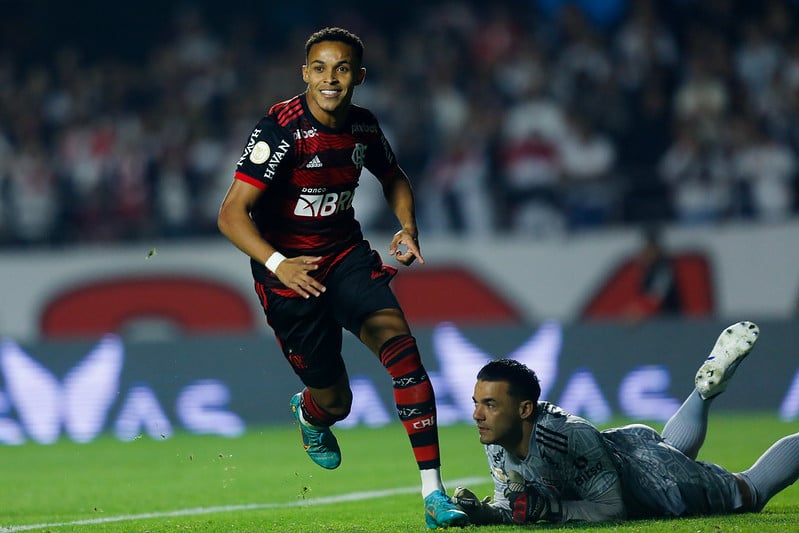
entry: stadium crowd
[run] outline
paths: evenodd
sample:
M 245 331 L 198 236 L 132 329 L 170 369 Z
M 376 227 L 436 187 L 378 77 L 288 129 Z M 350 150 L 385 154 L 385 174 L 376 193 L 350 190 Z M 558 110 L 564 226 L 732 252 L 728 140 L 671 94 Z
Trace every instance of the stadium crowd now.
M 592 9 L 603 2 L 542 0 L 483 2 L 464 0 L 433 2 L 410 0 L 399 5 L 352 1 L 327 7 L 303 1 L 258 8 L 246 2 L 223 15 L 208 2 L 161 5 L 154 29 L 133 42 L 125 38 L 99 46 L 87 36 L 69 38 L 70 23 L 62 25 L 57 44 L 38 54 L 13 49 L 38 31 L 35 2 L 7 2 L 0 61 L 0 248 L 217 235 L 216 213 L 255 117 L 280 98 L 303 91 L 298 51 L 312 29 L 339 24 L 359 33 L 367 44 L 367 78 L 354 100 L 375 112 L 416 189 L 422 233 L 490 235 L 515 233 L 537 237 L 618 225 L 657 221 L 678 224 L 719 224 L 730 220 L 769 223 L 799 214 L 797 163 L 799 131 L 799 4 L 791 0 L 635 0 L 606 2 L 602 14 Z M 367 231 L 393 227 L 372 196 L 380 193 L 373 180 L 363 179 L 355 206 Z

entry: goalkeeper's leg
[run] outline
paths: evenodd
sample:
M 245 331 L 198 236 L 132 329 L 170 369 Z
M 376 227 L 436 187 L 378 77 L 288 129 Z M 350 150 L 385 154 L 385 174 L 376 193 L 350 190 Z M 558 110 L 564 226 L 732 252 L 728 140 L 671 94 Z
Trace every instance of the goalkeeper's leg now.
M 691 394 L 672 417 L 665 424 L 662 434 L 664 440 L 692 459 L 696 459 L 699 451 L 704 442 L 708 426 L 708 417 L 710 406 L 712 400 L 704 401 L 697 391 L 693 390 Z
M 770 447 L 755 463 L 751 468 L 738 475 L 747 479 L 752 493 L 752 502 L 745 502 L 745 510 L 760 511 L 772 497 L 795 482 L 799 479 L 799 433 L 782 438 Z
M 741 321 L 726 328 L 722 331 L 708 356 L 696 374 L 695 383 L 696 387 L 678 410 L 665 425 L 662 434 L 664 440 L 694 460 L 705 440 L 708 424 L 708 416 L 711 403 L 715 397 L 725 390 L 730 380 L 741 361 L 749 354 L 759 335 L 759 328 L 753 322 Z

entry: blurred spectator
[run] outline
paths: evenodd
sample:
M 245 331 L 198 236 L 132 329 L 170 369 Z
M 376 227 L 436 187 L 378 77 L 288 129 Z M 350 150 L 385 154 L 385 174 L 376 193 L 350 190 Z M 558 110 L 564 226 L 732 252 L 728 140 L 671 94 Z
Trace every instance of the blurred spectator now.
M 773 113 L 769 113 L 769 125 L 774 128 L 774 133 L 789 144 L 795 155 L 799 149 L 799 37 L 795 37 L 790 44 L 790 51 L 781 78 L 781 90 L 779 98 L 774 100 L 779 104 L 775 108 Z
M 10 228 L 18 244 L 26 245 L 47 244 L 56 234 L 56 224 L 59 206 L 58 202 L 56 177 L 53 171 L 46 164 L 46 150 L 38 138 L 32 138 L 18 148 L 9 170 Z
M 702 141 L 717 142 L 721 139 L 723 120 L 731 99 L 730 92 L 723 79 L 717 76 L 707 63 L 707 57 L 701 57 L 692 57 L 688 59 L 686 76 L 676 89 L 674 97 L 675 115 L 678 120 L 684 123 L 690 123 Z
M 609 138 L 598 131 L 590 120 L 576 112 L 572 111 L 568 116 L 567 131 L 561 146 L 560 160 L 563 184 L 565 213 L 570 230 L 606 226 L 615 215 L 618 205 L 618 183 L 614 174 L 616 150 Z
M 560 157 L 561 144 L 565 136 L 566 127 L 562 106 L 547 92 L 541 81 L 528 87 L 528 91 L 523 99 L 508 109 L 503 120 L 498 158 L 505 201 L 510 218 L 510 231 L 532 236 L 549 236 L 563 231 L 564 225 L 559 187 L 561 180 Z
M 764 28 L 758 20 L 744 22 L 742 32 L 742 37 L 734 52 L 734 61 L 737 76 L 752 95 L 757 95 L 766 89 L 767 85 L 774 77 L 782 61 L 783 50 L 778 44 L 767 36 Z
M 422 185 L 418 199 L 420 221 L 426 232 L 445 234 L 459 234 L 472 237 L 489 235 L 495 230 L 492 200 L 488 193 L 489 160 L 487 141 L 479 136 L 479 129 L 474 129 L 462 129 L 446 138 L 440 152 L 435 155 L 424 173 L 426 177 Z
M 673 208 L 678 221 L 685 224 L 701 224 L 714 223 L 723 219 L 730 207 L 731 195 L 731 184 L 728 161 L 720 147 L 711 142 L 702 139 L 692 123 L 686 122 L 679 125 L 676 138 L 659 162 L 658 171 L 661 178 L 669 187 Z
M 549 66 L 542 46 L 530 36 L 522 36 L 511 51 L 498 62 L 493 70 L 493 81 L 502 97 L 508 102 L 516 102 L 522 99 L 531 91 L 533 87 L 542 86 L 545 82 Z
M 631 107 L 629 131 L 625 132 L 619 143 L 619 160 L 624 163 L 617 168 L 625 182 L 625 195 L 623 199 L 623 221 L 664 222 L 672 218 L 672 209 L 668 186 L 658 175 L 658 162 L 671 144 L 672 134 L 672 115 L 665 82 L 654 72 L 646 80 L 641 90 L 632 94 L 630 100 Z
M 563 34 L 557 50 L 554 52 L 550 85 L 553 96 L 563 103 L 578 102 L 591 95 L 591 91 L 595 88 L 604 85 L 613 74 L 613 66 L 610 59 L 609 50 L 602 37 L 588 23 L 584 15 L 575 6 L 571 5 L 563 8 L 562 15 Z
M 770 222 L 785 220 L 792 214 L 794 198 L 795 182 L 797 175 L 797 164 L 795 155 L 785 144 L 768 137 L 760 126 L 750 119 L 742 118 L 736 121 L 737 126 L 734 130 L 736 139 L 733 152 L 731 171 L 738 187 L 735 214 L 745 217 L 753 217 L 761 221 Z
M 189 181 L 183 153 L 175 148 L 167 149 L 160 159 L 158 167 L 159 178 L 156 182 L 153 192 L 155 207 L 155 217 L 162 229 L 161 230 L 166 237 L 184 237 L 191 234 L 191 226 L 201 220 L 192 211 L 192 205 L 198 205 L 192 202 L 192 196 L 189 189 Z
M 324 21 L 368 28 L 368 76 L 358 98 L 381 115 L 397 153 L 418 188 L 451 198 L 468 214 L 454 218 L 445 217 L 441 231 L 517 232 L 524 235 L 553 235 L 589 223 L 586 210 L 605 204 L 601 215 L 594 210 L 590 224 L 658 222 L 696 223 L 751 216 L 752 223 L 797 215 L 796 151 L 799 150 L 799 4 L 791 0 L 502 0 L 491 4 L 475 0 L 378 5 L 363 0 L 346 0 L 344 4 L 359 7 L 341 15 L 341 7 L 298 0 L 286 5 L 253 6 L 245 14 L 205 0 L 172 5 L 147 0 L 119 9 L 129 25 L 119 28 L 103 22 L 99 2 L 82 2 L 74 5 L 10 0 L 0 21 L 0 247 L 216 235 L 215 210 L 228 182 L 250 123 L 241 124 L 281 95 L 301 92 L 294 53 L 311 29 Z M 624 178 L 623 214 L 608 215 L 608 202 L 571 186 Z M 751 117 L 759 131 L 749 133 L 731 117 Z M 582 124 L 565 120 L 564 109 L 575 111 Z M 361 209 L 374 191 L 362 191 Z
M 677 42 L 673 34 L 658 16 L 656 3 L 652 0 L 637 0 L 630 4 L 630 14 L 621 24 L 620 28 L 614 39 L 613 44 L 618 63 L 619 77 L 624 90 L 636 92 L 642 89 L 646 82 L 656 73 L 660 76 L 677 68 L 679 57 Z
M 635 299 L 629 303 L 625 313 L 626 317 L 635 320 L 639 320 L 659 315 L 664 316 L 680 314 L 682 307 L 677 285 L 675 269 L 671 258 L 667 253 L 662 243 L 660 231 L 657 227 L 649 227 L 642 231 L 642 243 L 636 259 L 637 274 L 639 278 L 639 290 Z
M 10 225 L 12 217 L 8 209 L 11 183 L 10 175 L 10 171 L 12 163 L 12 146 L 0 128 L 0 246 L 9 243 L 12 231 Z

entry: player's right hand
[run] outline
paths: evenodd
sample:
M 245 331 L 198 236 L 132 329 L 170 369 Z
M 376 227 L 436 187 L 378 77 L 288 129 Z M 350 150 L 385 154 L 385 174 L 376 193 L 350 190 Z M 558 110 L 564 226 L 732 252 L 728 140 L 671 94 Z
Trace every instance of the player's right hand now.
M 403 265 L 408 266 L 417 259 L 423 265 L 425 261 L 419 249 L 418 237 L 414 234 L 404 229 L 395 233 L 389 248 L 389 254 L 395 257 Z
M 282 261 L 277 268 L 275 274 L 282 283 L 288 288 L 293 290 L 302 297 L 306 299 L 310 298 L 311 296 L 318 297 L 326 291 L 326 287 L 310 275 L 310 272 L 317 270 L 319 267 L 318 262 L 322 259 L 321 256 L 296 256 L 298 257 L 288 258 Z

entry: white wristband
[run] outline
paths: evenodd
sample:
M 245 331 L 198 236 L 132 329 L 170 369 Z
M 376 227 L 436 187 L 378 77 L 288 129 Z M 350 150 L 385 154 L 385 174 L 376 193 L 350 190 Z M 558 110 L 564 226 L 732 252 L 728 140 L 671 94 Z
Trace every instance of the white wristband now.
M 278 267 L 286 258 L 284 255 L 279 252 L 275 251 L 267 260 L 265 263 L 266 268 L 275 274 Z

